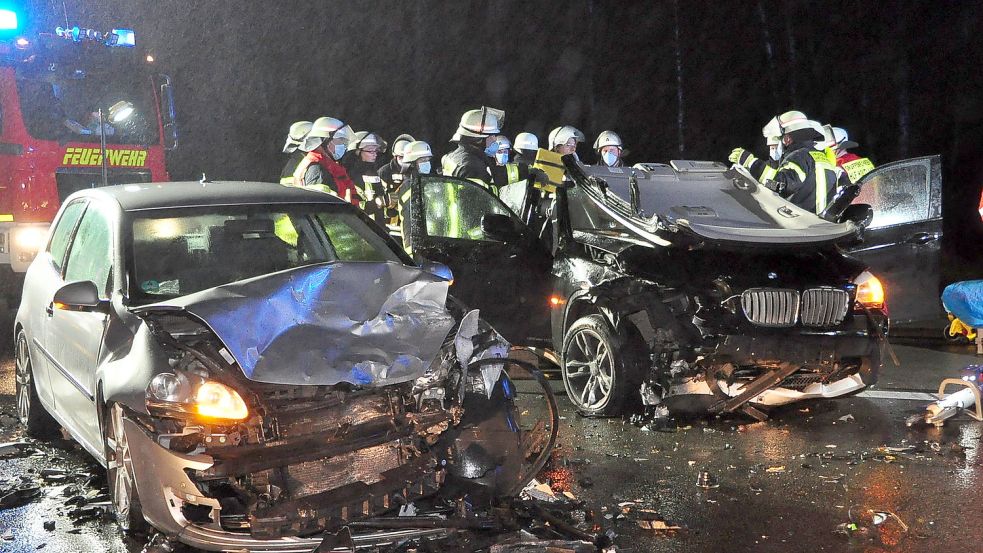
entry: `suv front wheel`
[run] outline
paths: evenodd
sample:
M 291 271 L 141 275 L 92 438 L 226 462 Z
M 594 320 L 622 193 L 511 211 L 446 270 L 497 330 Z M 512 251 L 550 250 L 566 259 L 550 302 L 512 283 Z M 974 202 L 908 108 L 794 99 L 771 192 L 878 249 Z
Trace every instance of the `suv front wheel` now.
M 578 320 L 570 327 L 564 338 L 562 352 L 562 376 L 567 395 L 580 413 L 586 416 L 615 416 L 621 414 L 626 399 L 632 392 L 634 370 L 625 351 L 626 340 L 614 333 L 602 315 L 589 315 Z

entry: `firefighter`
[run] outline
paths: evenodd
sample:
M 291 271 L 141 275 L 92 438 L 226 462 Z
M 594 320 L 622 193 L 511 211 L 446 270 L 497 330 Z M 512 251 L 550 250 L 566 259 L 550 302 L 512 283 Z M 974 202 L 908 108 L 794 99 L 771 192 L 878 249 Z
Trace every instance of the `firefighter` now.
M 825 152 L 816 149 L 818 142 L 823 140 L 822 125 L 807 118 L 801 111 L 789 111 L 779 116 L 778 121 L 781 131 L 781 148 L 783 152 L 775 177 L 764 184 L 774 190 L 781 196 L 801 208 L 818 214 L 822 212 L 836 191 L 837 175 L 834 162 Z
M 388 193 L 393 193 L 398 188 L 402 181 L 401 173 L 404 149 L 410 143 L 415 141 L 415 138 L 408 134 L 401 134 L 394 140 L 392 150 L 393 157 L 389 162 L 378 169 L 378 174 L 385 185 Z
M 411 191 L 410 186 L 412 181 L 408 178 L 412 175 L 427 175 L 436 173 L 432 164 L 433 154 L 430 145 L 424 141 L 413 141 L 405 146 L 402 156 L 401 184 L 396 194 L 398 198 L 398 211 L 397 224 L 401 225 L 401 235 L 403 239 L 404 247 L 408 252 L 412 251 L 410 230 L 407 226 L 410 207 Z M 457 213 L 457 209 L 451 209 L 450 213 Z
M 624 146 L 620 136 L 613 131 L 607 130 L 600 133 L 595 141 L 593 147 L 597 157 L 597 164 L 609 167 L 623 167 Z
M 368 215 L 381 224 L 386 224 L 385 212 L 388 200 L 385 186 L 378 174 L 378 156 L 386 151 L 387 143 L 377 134 L 367 131 L 361 131 L 354 134 L 348 145 L 348 152 L 345 157 L 343 164 L 354 182 L 364 203 L 363 208 Z
M 524 132 L 517 135 L 513 144 L 513 150 L 516 154 L 513 161 L 531 166 L 535 161 L 537 151 L 539 147 L 539 142 L 537 137 L 533 133 Z
M 405 147 L 403 155 L 403 167 L 401 171 L 404 176 L 405 182 L 405 176 L 415 174 L 420 175 L 437 174 L 432 165 L 433 154 L 430 145 L 424 141 L 415 141 L 410 143 Z
M 576 150 L 577 144 L 585 141 L 585 135 L 579 130 L 571 126 L 568 125 L 554 128 L 550 133 L 548 139 L 549 149 L 562 155 L 572 154 L 579 160 Z
M 855 142 L 850 140 L 846 130 L 839 127 L 832 127 L 833 143 L 832 147 L 835 153 L 836 157 L 837 166 L 843 168 L 849 178 L 850 182 L 855 183 L 868 173 L 874 170 L 875 166 L 869 158 L 863 157 L 848 151 L 850 148 L 854 148 L 859 145 Z
M 462 116 L 458 128 L 450 142 L 457 142 L 457 148 L 442 157 L 441 164 L 444 175 L 469 179 L 495 192 L 491 172 L 492 161 L 498 149 L 496 138 L 501 132 L 506 112 L 494 108 L 482 107 L 483 108 L 466 111 Z
M 294 185 L 317 188 L 359 206 L 359 198 L 353 182 L 345 169 L 339 162 L 346 152 L 348 142 L 353 134 L 351 128 L 339 120 L 331 117 L 321 117 L 314 121 L 300 149 L 308 153 L 294 171 Z
M 511 156 L 512 145 L 510 140 L 504 135 L 496 136 L 497 148 L 494 158 L 497 166 L 504 166 L 508 164 Z
M 299 148 L 307 134 L 311 130 L 312 122 L 308 121 L 299 121 L 292 124 L 289 129 L 286 142 L 282 151 L 290 156 L 281 172 L 280 179 L 280 184 L 293 184 L 293 174 L 299 163 L 303 160 L 307 153 L 299 149 Z
M 769 159 L 765 160 L 758 158 L 743 148 L 735 148 L 728 158 L 730 162 L 743 166 L 761 183 L 773 179 L 778 169 L 778 163 L 782 156 L 781 130 L 777 117 L 773 117 L 761 130 L 769 150 Z

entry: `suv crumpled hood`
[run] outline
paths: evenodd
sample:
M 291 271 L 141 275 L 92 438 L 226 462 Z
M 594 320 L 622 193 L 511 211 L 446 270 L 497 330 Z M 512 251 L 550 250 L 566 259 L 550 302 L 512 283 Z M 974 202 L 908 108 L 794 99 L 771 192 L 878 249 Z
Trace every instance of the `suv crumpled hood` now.
M 361 386 L 383 386 L 413 380 L 421 376 L 437 356 L 455 321 L 446 308 L 448 282 L 414 267 L 391 262 L 335 262 L 303 267 L 224 285 L 181 297 L 133 309 L 134 313 L 144 317 L 162 313 L 186 312 L 201 320 L 221 340 L 249 379 L 263 383 L 298 385 L 333 385 L 343 382 Z
M 601 214 L 601 218 L 611 218 L 615 224 L 644 237 L 655 236 L 671 241 L 672 233 L 658 232 L 665 225 L 685 230 L 712 245 L 756 245 L 789 246 L 835 243 L 856 236 L 857 228 L 852 222 L 842 223 L 831 222 L 792 204 L 757 182 L 742 168 L 736 166 L 727 170 L 695 172 L 680 172 L 667 165 L 651 164 L 649 169 L 629 168 L 584 167 L 583 178 L 578 182 L 587 198 Z M 637 184 L 637 213 L 631 209 L 632 177 Z M 606 189 L 600 189 L 587 176 L 602 180 Z

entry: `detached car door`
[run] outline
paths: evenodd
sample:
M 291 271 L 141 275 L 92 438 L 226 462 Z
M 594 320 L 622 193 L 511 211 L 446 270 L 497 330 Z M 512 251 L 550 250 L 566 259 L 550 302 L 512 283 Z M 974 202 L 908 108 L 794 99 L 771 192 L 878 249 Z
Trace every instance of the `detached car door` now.
M 861 192 L 854 203 L 866 203 L 873 207 L 874 219 L 865 232 L 862 243 L 850 249 L 849 253 L 865 262 L 884 285 L 888 309 L 892 324 L 920 326 L 922 322 L 929 323 L 944 317 L 940 301 L 940 279 L 942 224 L 941 207 L 941 162 L 939 155 L 904 160 L 886 164 L 865 175 L 860 182 Z
M 416 177 L 411 184 L 412 195 L 407 209 L 404 208 L 404 243 L 417 260 L 425 259 L 445 264 L 452 270 L 454 278 L 450 293 L 472 308 L 480 309 L 482 317 L 511 342 L 518 345 L 533 345 L 549 338 L 549 305 L 551 256 L 546 248 L 505 204 L 484 188 L 468 180 L 435 175 Z M 482 220 L 487 216 L 497 216 L 501 223 L 507 216 L 516 234 L 510 239 L 489 236 L 482 228 Z

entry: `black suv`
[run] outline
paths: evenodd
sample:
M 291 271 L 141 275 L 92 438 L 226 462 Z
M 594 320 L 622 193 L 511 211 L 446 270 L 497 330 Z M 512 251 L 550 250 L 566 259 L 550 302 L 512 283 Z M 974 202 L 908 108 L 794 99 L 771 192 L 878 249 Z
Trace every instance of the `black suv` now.
M 404 212 L 404 241 L 415 256 L 446 264 L 454 273 L 453 295 L 477 308 L 511 343 L 547 349 L 559 360 L 567 393 L 580 412 L 591 416 L 622 413 L 626 400 L 640 398 L 646 405 L 663 405 L 671 411 L 703 413 L 741 412 L 763 420 L 761 408 L 809 398 L 837 397 L 857 392 L 876 381 L 889 324 L 883 290 L 932 289 L 940 233 L 938 157 L 919 158 L 884 166 L 868 175 L 852 195 L 838 197 L 836 213 L 825 213 L 825 219 L 786 202 L 742 170 L 711 162 L 677 161 L 624 168 L 584 167 L 568 156 L 564 159 L 570 180 L 551 197 L 529 184 L 510 185 L 497 197 L 471 181 L 442 176 L 420 176 L 408 184 L 412 193 Z M 916 305 L 938 305 L 921 301 L 902 314 L 905 321 L 937 315 L 915 312 Z M 924 261 L 917 275 L 906 262 L 915 251 Z M 868 207 L 849 204 L 859 190 L 863 201 L 875 205 L 873 222 Z M 872 256 L 884 267 L 869 270 L 863 256 Z

